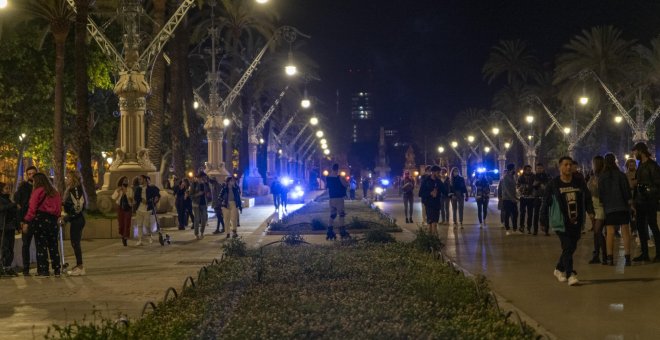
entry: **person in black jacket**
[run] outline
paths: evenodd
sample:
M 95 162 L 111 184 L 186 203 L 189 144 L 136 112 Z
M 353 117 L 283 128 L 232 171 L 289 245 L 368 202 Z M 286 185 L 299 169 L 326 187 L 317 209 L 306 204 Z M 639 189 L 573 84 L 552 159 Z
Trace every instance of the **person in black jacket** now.
M 63 196 L 63 207 L 66 214 L 64 218 L 64 223 L 70 223 L 70 240 L 76 259 L 76 266 L 66 273 L 71 276 L 78 276 L 85 275 L 85 270 L 83 265 L 82 250 L 81 246 L 82 232 L 85 225 L 85 220 L 84 213 L 87 203 L 86 195 L 81 182 L 80 174 L 76 171 L 69 171 L 67 178 L 68 184 L 65 192 Z
M 152 217 L 156 208 L 156 206 L 160 198 L 160 192 L 158 188 L 150 184 L 150 178 L 145 175 L 140 175 L 140 185 L 134 186 L 134 198 L 136 214 L 136 222 L 138 229 L 138 242 L 135 244 L 138 246 L 142 245 L 142 236 L 145 229 L 149 236 L 148 240 L 150 244 L 153 242 L 152 236 Z
M 528 235 L 532 233 L 531 228 L 532 230 L 533 215 L 534 203 L 533 188 L 534 176 L 531 165 L 525 165 L 523 168 L 523 174 L 518 179 L 517 184 L 517 188 L 520 195 L 520 218 L 519 229 L 522 234 L 525 230 L 525 226 L 527 226 Z
M 442 191 L 441 200 L 440 207 L 441 205 L 441 224 L 448 224 L 450 215 L 449 211 L 450 201 L 449 195 L 450 189 L 450 177 L 449 179 L 447 168 L 442 167 L 440 171 L 440 181 L 444 187 Z
M 429 234 L 438 236 L 437 226 L 440 217 L 441 199 L 445 187 L 440 180 L 440 166 L 433 166 L 431 169 L 431 175 L 425 178 L 420 187 L 420 195 L 426 207 L 426 219 L 429 226 Z
M 628 180 L 627 176 L 619 169 L 615 155 L 611 153 L 607 153 L 604 158 L 604 169 L 598 178 L 598 185 L 599 199 L 602 204 L 605 216 L 604 221 L 606 228 L 607 236 L 605 244 L 606 252 L 606 259 L 603 259 L 603 264 L 614 265 L 614 236 L 616 227 L 620 226 L 621 235 L 623 240 L 625 261 L 625 266 L 631 266 L 631 250 L 632 246 L 631 241 L 630 218 L 634 208 Z
M 536 166 L 533 183 L 532 182 L 534 200 L 533 217 L 533 234 L 536 235 L 538 234 L 538 230 L 540 214 L 540 209 L 547 185 L 550 179 L 550 178 L 545 172 L 543 163 L 537 163 Z M 549 230 L 543 230 L 546 236 L 549 236 Z
M 14 195 L 14 201 L 17 205 L 17 221 L 23 221 L 24 217 L 27 213 L 30 199 L 33 187 L 33 176 L 38 172 L 36 167 L 30 166 L 25 170 L 26 180 L 19 185 L 18 189 Z M 28 228 L 27 223 L 20 222 L 20 228 L 22 235 L 22 249 L 23 271 L 23 276 L 29 276 L 30 264 L 31 263 L 30 248 L 34 234 L 33 228 Z
M 238 223 L 238 214 L 242 212 L 242 203 L 240 190 L 235 177 L 230 176 L 225 179 L 225 184 L 221 189 L 219 196 L 220 196 L 220 202 L 222 209 L 222 213 L 224 220 L 224 224 L 227 234 L 227 238 L 231 237 L 236 238 L 238 237 L 237 231 Z
M 639 142 L 633 148 L 635 158 L 640 162 L 636 172 L 637 186 L 633 196 L 635 204 L 637 227 L 641 248 L 641 255 L 632 260 L 636 262 L 649 262 L 648 243 L 649 237 L 648 228 L 652 230 L 656 248 L 655 262 L 660 262 L 660 232 L 657 221 L 658 201 L 660 197 L 660 166 L 651 158 L 646 144 Z
M 560 176 L 552 180 L 548 185 L 541 209 L 541 223 L 543 227 L 550 226 L 550 209 L 556 201 L 559 207 L 563 221 L 560 225 L 552 225 L 561 242 L 562 252 L 553 274 L 559 282 L 568 282 L 569 287 L 579 283 L 573 264 L 573 256 L 583 228 L 586 215 L 594 220 L 594 210 L 591 195 L 584 180 L 575 176 L 571 170 L 572 160 L 569 156 L 560 158 L 559 163 Z
M 460 223 L 461 230 L 463 228 L 463 222 L 464 202 L 468 201 L 467 189 L 466 186 L 465 179 L 461 176 L 458 168 L 454 167 L 451 171 L 450 185 L 450 189 L 449 196 L 451 199 L 453 220 L 454 228 L 458 227 L 457 226 L 457 216 Z
M 418 193 L 418 197 L 420 197 L 422 208 L 422 225 L 426 225 L 428 223 L 427 220 L 426 206 L 425 201 L 422 197 L 422 193 L 420 190 Z M 431 166 L 426 166 L 424 172 L 421 177 L 420 183 L 424 183 L 425 180 L 431 176 Z
M 11 201 L 10 196 L 11 187 L 5 183 L 0 182 L 0 230 L 2 239 L 0 243 L 2 262 L 2 268 L 0 274 L 8 276 L 17 276 L 17 274 L 12 267 L 12 263 L 14 258 L 14 248 L 15 234 L 17 223 L 16 215 L 17 211 L 15 203 Z

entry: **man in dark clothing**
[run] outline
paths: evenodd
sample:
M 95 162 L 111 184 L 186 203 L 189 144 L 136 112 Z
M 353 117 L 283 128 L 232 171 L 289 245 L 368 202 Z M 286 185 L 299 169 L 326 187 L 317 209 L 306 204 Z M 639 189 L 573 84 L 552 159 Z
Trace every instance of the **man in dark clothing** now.
M 518 209 L 517 202 L 518 200 L 516 191 L 515 170 L 515 164 L 508 164 L 504 176 L 501 180 L 498 189 L 498 198 L 502 203 L 502 212 L 504 215 L 504 224 L 507 235 L 510 235 L 510 226 L 509 222 L 510 220 L 513 226 L 513 231 L 517 231 L 517 225 Z
M 518 178 L 517 185 L 518 192 L 520 193 L 520 232 L 524 233 L 526 225 L 529 234 L 531 234 L 533 215 L 534 200 L 533 191 L 534 173 L 533 175 L 531 165 L 525 165 L 523 168 L 523 174 Z M 528 219 L 525 219 L 526 215 Z
M 410 172 L 406 171 L 403 178 L 401 182 L 401 190 L 403 198 L 404 206 L 404 212 L 406 220 L 406 223 L 413 223 L 412 217 L 413 211 L 413 201 L 414 197 L 413 192 L 415 185 L 414 180 L 410 176 Z
M 14 246 L 16 226 L 17 221 L 16 218 L 17 213 L 16 208 L 16 204 L 10 200 L 10 195 L 11 187 L 5 183 L 0 183 L 0 232 L 2 232 L 0 245 L 2 261 L 2 267 L 0 270 L 0 275 L 7 276 L 17 276 L 17 274 L 12 267 L 12 263 L 14 258 Z
M 278 211 L 281 203 L 281 195 L 280 197 L 282 185 L 281 185 L 279 178 L 275 178 L 275 179 L 271 184 L 270 190 L 273 197 L 273 201 L 274 205 L 276 211 Z
M 426 177 L 423 181 L 421 185 L 419 194 L 426 209 L 426 220 L 429 226 L 429 234 L 438 236 L 437 226 L 440 218 L 441 199 L 443 194 L 447 196 L 447 192 L 444 191 L 446 187 L 443 184 L 440 179 L 440 166 L 433 166 L 431 169 L 431 175 Z
M 370 188 L 370 181 L 368 177 L 365 177 L 362 181 L 362 187 L 363 195 L 363 199 L 367 199 L 368 196 L 368 192 Z
M 560 176 L 550 181 L 541 208 L 541 225 L 545 228 L 550 225 L 557 234 L 561 243 L 562 252 L 555 269 L 553 273 L 560 283 L 568 281 L 569 287 L 578 284 L 577 273 L 573 268 L 573 256 L 582 232 L 587 213 L 592 220 L 594 216 L 594 210 L 591 195 L 584 180 L 577 178 L 571 170 L 572 162 L 571 157 L 562 157 L 559 161 Z M 550 221 L 550 208 L 556 203 L 560 210 L 562 222 Z M 549 222 L 559 223 L 553 225 Z
M 544 170 L 544 165 L 541 163 L 537 163 L 532 186 L 533 188 L 534 203 L 533 216 L 533 234 L 537 236 L 539 223 L 540 213 L 540 209 L 547 185 L 550 179 L 547 174 Z M 546 229 L 542 231 L 547 235 L 545 236 L 549 236 L 549 231 Z
M 37 167 L 31 166 L 26 169 L 26 180 L 21 183 L 14 195 L 14 201 L 17 205 L 17 221 L 23 221 L 28 210 L 30 197 L 33 189 L 33 182 L 32 178 L 37 172 Z M 30 247 L 34 235 L 33 228 L 28 228 L 27 224 L 21 222 L 22 242 L 23 275 L 29 276 L 29 272 L 31 259 L 30 254 Z
M 326 239 L 331 240 L 336 238 L 333 228 L 336 217 L 339 216 L 340 235 L 342 239 L 350 236 L 346 229 L 344 219 L 345 218 L 344 199 L 346 195 L 346 189 L 348 186 L 346 179 L 339 174 L 339 165 L 335 163 L 332 167 L 332 172 L 326 177 L 326 181 L 329 194 L 330 216 L 329 225 L 327 231 Z
M 633 198 L 636 212 L 637 229 L 640 240 L 641 252 L 640 256 L 633 258 L 634 262 L 650 261 L 648 250 L 648 243 L 649 237 L 648 228 L 652 230 L 656 248 L 655 262 L 660 262 L 660 232 L 657 221 L 658 201 L 660 197 L 660 168 L 656 162 L 650 158 L 650 154 L 645 143 L 641 142 L 635 144 L 632 150 L 636 159 L 640 162 L 636 172 L 637 186 L 634 190 Z
M 425 201 L 422 197 L 422 192 L 420 191 L 419 190 L 418 195 L 420 197 L 422 205 L 422 224 L 424 225 L 428 223 L 427 219 L 426 206 Z M 426 166 L 424 172 L 421 177 L 420 183 L 424 183 L 426 179 L 430 177 L 431 175 L 431 166 Z

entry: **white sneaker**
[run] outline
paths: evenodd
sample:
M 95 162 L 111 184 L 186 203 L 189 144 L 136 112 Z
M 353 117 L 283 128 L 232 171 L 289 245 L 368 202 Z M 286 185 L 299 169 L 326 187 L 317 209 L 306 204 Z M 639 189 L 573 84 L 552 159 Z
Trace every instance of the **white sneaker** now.
M 77 266 L 76 266 L 71 270 L 67 271 L 67 274 L 70 276 L 82 276 L 86 274 L 84 268 L 81 268 Z
M 204 239 L 204 235 L 202 234 L 200 234 L 199 238 L 200 240 Z
M 149 237 L 149 244 L 152 244 L 153 243 L 153 239 L 151 235 Z
M 138 246 L 142 246 L 142 241 L 140 240 L 138 240 L 135 245 Z
M 568 285 L 571 286 L 577 285 L 579 282 L 579 281 L 576 274 L 574 274 L 570 276 L 567 281 L 568 281 Z
M 557 278 L 559 282 L 566 282 L 567 280 L 565 273 L 558 271 L 560 270 L 555 269 L 553 273 L 556 278 Z M 577 277 L 575 280 L 577 281 Z M 570 285 L 570 280 L 569 283 Z
M 504 233 L 508 236 L 512 234 L 511 233 L 510 231 L 506 231 L 506 233 Z

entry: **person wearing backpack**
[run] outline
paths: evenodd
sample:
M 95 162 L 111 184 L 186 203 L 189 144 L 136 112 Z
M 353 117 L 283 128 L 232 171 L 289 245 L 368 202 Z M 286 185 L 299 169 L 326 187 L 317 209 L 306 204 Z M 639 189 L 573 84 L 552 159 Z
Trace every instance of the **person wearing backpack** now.
M 653 262 L 660 262 L 660 232 L 657 221 L 658 201 L 660 197 L 660 167 L 655 161 L 650 158 L 650 153 L 645 143 L 641 142 L 635 144 L 632 150 L 636 159 L 640 162 L 636 172 L 637 185 L 633 197 L 635 205 L 637 227 L 637 231 L 640 239 L 641 251 L 640 256 L 633 258 L 633 262 L 650 262 L 648 247 L 648 242 L 649 238 L 648 227 L 652 231 L 656 249 L 656 254 Z
M 70 240 L 76 259 L 76 266 L 66 273 L 71 276 L 80 276 L 85 275 L 85 270 L 83 264 L 81 242 L 83 229 L 85 225 L 84 211 L 87 203 L 85 191 L 81 183 L 81 179 L 80 174 L 76 171 L 69 171 L 67 178 L 68 184 L 63 197 L 64 201 L 63 206 L 65 214 L 63 218 L 64 222 L 70 224 Z
M 410 172 L 406 171 L 402 180 L 401 186 L 401 190 L 403 198 L 404 208 L 404 212 L 406 220 L 406 223 L 413 223 L 412 217 L 413 213 L 414 196 L 413 193 L 415 186 L 414 180 L 410 176 Z
M 568 282 L 569 286 L 577 285 L 579 281 L 573 265 L 573 258 L 583 227 L 587 213 L 593 222 L 595 217 L 591 195 L 584 180 L 574 175 L 571 168 L 573 161 L 571 157 L 565 156 L 558 161 L 560 175 L 549 182 L 541 208 L 541 227 L 549 226 L 558 235 L 561 245 L 562 251 L 553 274 L 559 282 Z

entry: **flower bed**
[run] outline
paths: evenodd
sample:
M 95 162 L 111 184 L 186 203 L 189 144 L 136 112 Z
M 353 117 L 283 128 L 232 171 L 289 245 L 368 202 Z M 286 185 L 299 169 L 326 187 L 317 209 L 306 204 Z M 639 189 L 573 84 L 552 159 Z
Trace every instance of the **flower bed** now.
M 267 230 L 267 234 L 272 235 L 280 235 L 289 233 L 310 234 L 325 234 L 329 217 L 329 207 L 327 201 L 321 201 L 319 202 L 311 202 L 302 208 L 288 215 L 279 221 L 271 222 Z M 373 207 L 362 201 L 346 201 L 345 204 L 346 215 L 345 220 L 348 230 L 354 232 L 365 232 L 371 230 L 383 230 L 389 232 L 400 232 L 401 228 L 396 225 L 396 221 L 378 209 Z
M 418 250 L 411 244 L 392 243 L 385 245 L 362 244 L 323 246 L 273 246 L 265 248 L 262 253 L 254 251 L 246 257 L 227 258 L 217 265 L 209 266 L 203 280 L 194 288 L 187 289 L 176 299 L 158 305 L 156 310 L 144 318 L 125 326 L 108 321 L 60 328 L 48 335 L 52 338 L 167 339 L 218 338 L 229 339 L 298 338 L 330 338 L 361 339 L 365 338 L 512 339 L 533 339 L 536 335 L 532 329 L 509 320 L 493 305 L 485 278 L 470 279 L 458 274 L 453 268 Z

